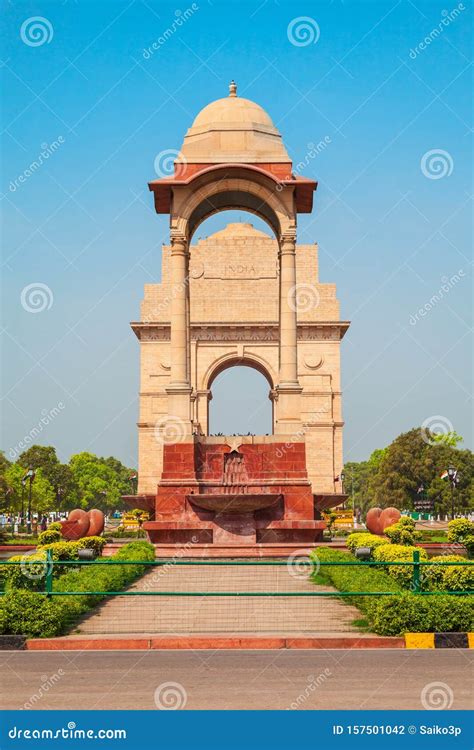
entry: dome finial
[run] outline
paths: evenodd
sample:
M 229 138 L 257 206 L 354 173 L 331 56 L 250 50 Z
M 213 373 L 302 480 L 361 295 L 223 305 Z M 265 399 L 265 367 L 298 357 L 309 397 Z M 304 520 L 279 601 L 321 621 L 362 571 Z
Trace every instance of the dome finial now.
M 230 83 L 229 88 L 229 96 L 232 97 L 236 97 L 237 95 L 237 85 L 233 79 Z

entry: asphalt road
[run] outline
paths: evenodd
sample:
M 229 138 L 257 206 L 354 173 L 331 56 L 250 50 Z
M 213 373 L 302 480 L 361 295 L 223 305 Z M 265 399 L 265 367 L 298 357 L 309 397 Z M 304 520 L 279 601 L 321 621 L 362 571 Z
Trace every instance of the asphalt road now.
M 169 651 L 74 652 L 0 652 L 0 709 L 153 709 L 175 705 L 189 709 L 421 709 L 431 704 L 443 708 L 468 709 L 473 707 L 472 673 L 473 653 L 466 650 L 389 650 Z

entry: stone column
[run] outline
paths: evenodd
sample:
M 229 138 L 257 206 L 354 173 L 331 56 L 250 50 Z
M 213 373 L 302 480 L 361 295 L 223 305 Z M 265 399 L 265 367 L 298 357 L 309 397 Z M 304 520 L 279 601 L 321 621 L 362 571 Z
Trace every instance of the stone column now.
M 301 421 L 301 406 L 300 397 L 302 390 L 298 382 L 297 361 L 297 324 L 296 301 L 296 239 L 293 233 L 281 235 L 280 244 L 280 298 L 279 302 L 280 312 L 279 371 L 279 382 L 276 389 L 277 397 L 277 417 L 275 421 L 275 434 L 281 434 L 290 435 L 292 440 L 300 439 Z
M 298 387 L 297 364 L 297 324 L 296 301 L 296 241 L 294 235 L 282 235 L 280 249 L 280 371 L 279 384 L 280 388 L 286 386 Z
M 170 386 L 189 386 L 188 372 L 187 319 L 187 289 L 188 285 L 187 272 L 188 246 L 185 236 L 172 236 L 171 241 L 170 281 L 171 285 L 171 330 L 170 334 L 171 350 L 171 369 Z
M 191 387 L 189 375 L 188 332 L 188 310 L 189 280 L 187 275 L 189 250 L 186 236 L 171 234 L 170 280 L 171 309 L 170 332 L 170 362 L 171 368 L 169 385 L 166 390 L 169 396 L 168 416 L 179 420 L 184 423 L 181 429 L 186 435 L 191 433 Z

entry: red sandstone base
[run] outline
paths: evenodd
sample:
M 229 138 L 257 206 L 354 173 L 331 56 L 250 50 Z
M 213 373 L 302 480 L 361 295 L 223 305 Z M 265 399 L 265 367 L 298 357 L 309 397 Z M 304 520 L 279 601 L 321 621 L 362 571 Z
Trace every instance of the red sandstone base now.
M 255 438 L 233 450 L 226 444 L 199 437 L 192 443 L 182 443 L 164 446 L 163 469 L 155 504 L 155 519 L 143 524 L 151 541 L 163 546 L 176 545 L 187 548 L 198 546 L 257 550 L 260 545 L 311 545 L 321 540 L 325 524 L 318 516 L 311 487 L 307 474 L 304 442 L 286 443 L 269 443 Z

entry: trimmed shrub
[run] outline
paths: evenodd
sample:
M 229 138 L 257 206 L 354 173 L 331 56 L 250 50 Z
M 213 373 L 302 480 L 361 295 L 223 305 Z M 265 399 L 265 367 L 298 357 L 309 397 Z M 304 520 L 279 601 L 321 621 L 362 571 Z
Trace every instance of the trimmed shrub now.
M 42 551 L 38 551 L 31 554 L 20 555 L 9 557 L 9 562 L 21 563 L 21 565 L 6 565 L 4 573 L 6 590 L 19 589 L 27 591 L 44 591 L 45 587 L 45 578 L 47 570 L 46 553 Z
M 62 528 L 62 523 L 57 521 L 49 524 L 47 528 L 48 531 L 57 531 L 61 532 Z
M 66 610 L 58 605 L 57 599 L 48 599 L 42 594 L 24 590 L 10 591 L 2 597 L 0 603 L 0 634 L 15 634 L 26 635 L 30 637 L 52 637 L 61 632 L 67 621 Z
M 100 556 L 105 545 L 106 541 L 103 537 L 99 536 L 82 537 L 77 543 L 78 545 L 78 549 L 83 549 L 85 548 L 93 550 L 96 556 Z
M 451 566 L 447 567 L 443 577 L 443 584 L 442 588 L 449 591 L 468 591 L 472 592 L 474 589 L 474 570 L 472 566 L 466 565 L 462 566 Z
M 62 634 L 70 628 L 78 618 L 106 597 L 100 595 L 60 596 L 47 599 L 44 595 L 23 590 L 10 590 L 0 601 L 0 632 L 6 634 L 22 634 L 32 637 L 49 637 Z M 54 591 L 117 591 L 123 589 L 147 569 L 138 562 L 154 560 L 155 552 L 153 545 L 146 542 L 134 542 L 123 547 L 112 559 L 136 560 L 138 564 L 123 566 L 108 566 L 105 559 L 96 560 L 92 565 L 80 566 L 79 570 L 69 570 L 54 581 Z
M 452 562 L 465 562 L 465 558 L 460 555 L 439 555 L 431 558 L 430 560 L 431 566 L 422 566 L 422 575 L 423 587 L 428 590 L 445 590 L 446 586 L 444 580 L 445 573 L 449 570 L 453 568 L 445 566 L 441 563 Z
M 465 596 L 424 596 L 405 592 L 399 596 L 389 597 L 382 597 L 376 600 L 370 615 L 370 624 L 375 633 L 391 636 L 402 635 L 407 632 L 466 632 L 472 629 L 474 611 L 472 598 Z
M 370 547 L 373 552 L 376 547 L 387 544 L 387 541 L 385 537 L 372 534 L 368 532 L 357 532 L 350 534 L 347 538 L 346 543 L 349 550 L 350 550 L 353 554 L 358 547 Z
M 380 562 L 408 562 L 413 561 L 414 548 L 410 546 L 406 546 L 389 543 L 378 547 L 373 554 L 373 560 Z M 413 578 L 413 566 L 397 566 L 384 566 L 390 576 L 391 576 L 406 588 L 410 588 Z M 428 560 L 427 552 L 421 548 L 417 548 L 420 554 L 420 561 Z
M 38 543 L 40 546 L 50 544 L 61 541 L 62 537 L 60 531 L 54 529 L 52 530 L 48 529 L 48 530 L 41 532 L 38 536 Z
M 407 632 L 465 632 L 471 630 L 474 611 L 472 596 L 438 595 L 426 596 L 402 590 L 399 582 L 382 570 L 361 564 L 360 566 L 336 567 L 325 566 L 321 568 L 322 576 L 336 588 L 342 591 L 358 591 L 397 592 L 391 596 L 343 597 L 341 602 L 356 606 L 366 617 L 371 631 L 381 635 L 394 636 L 402 635 Z M 311 554 L 312 559 L 326 562 L 341 562 L 354 559 L 343 552 L 323 548 L 314 550 Z
M 53 561 L 60 560 L 72 560 L 77 559 L 77 552 L 79 548 L 78 542 L 72 541 L 64 541 L 66 540 L 44 545 L 37 547 L 38 551 L 50 551 Z M 55 568 L 55 572 L 63 570 L 65 569 L 59 566 Z
M 474 522 L 472 522 L 467 519 L 454 519 L 448 523 L 448 541 L 452 543 L 458 543 L 463 544 L 466 548 L 470 559 L 474 554 Z
M 410 517 L 406 516 L 402 516 L 399 521 L 386 528 L 384 533 L 389 539 L 392 544 L 398 544 L 402 545 L 413 546 L 420 537 L 420 533 L 415 530 L 415 521 Z

